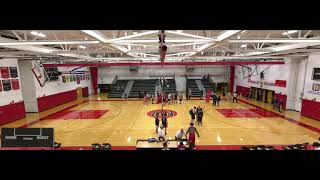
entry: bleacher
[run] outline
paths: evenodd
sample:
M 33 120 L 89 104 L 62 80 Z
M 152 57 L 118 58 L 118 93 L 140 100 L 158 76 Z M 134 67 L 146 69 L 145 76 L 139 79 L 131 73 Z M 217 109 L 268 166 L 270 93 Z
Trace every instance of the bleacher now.
M 167 81 L 166 85 L 165 85 L 162 87 L 164 92 L 166 93 L 171 92 L 175 92 L 176 90 L 176 86 L 175 79 L 166 79 Z M 170 86 L 165 86 L 168 85 Z
M 212 91 L 216 91 L 215 87 L 214 87 L 208 79 L 202 79 L 201 81 L 203 85 L 206 90 L 206 91 L 210 89 Z
M 158 79 L 141 79 L 139 80 L 134 80 L 134 81 L 133 85 L 129 94 L 129 98 L 139 98 L 139 91 L 146 91 L 148 93 L 154 93 L 155 91 L 156 81 L 157 83 Z
M 122 98 L 122 95 L 129 80 L 118 80 L 112 87 L 111 92 L 108 94 L 108 98 Z
M 200 91 L 196 83 L 196 80 L 201 80 L 199 79 L 187 79 L 187 84 L 186 86 L 187 90 L 186 88 L 187 92 L 190 88 L 191 90 L 191 97 L 200 97 Z

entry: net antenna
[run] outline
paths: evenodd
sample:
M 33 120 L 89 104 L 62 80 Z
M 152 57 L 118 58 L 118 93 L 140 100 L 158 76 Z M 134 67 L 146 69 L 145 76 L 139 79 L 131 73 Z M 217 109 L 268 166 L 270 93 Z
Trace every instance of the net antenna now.
M 44 67 L 42 62 L 40 61 L 34 61 L 34 68 L 33 66 L 32 71 L 38 82 L 41 87 L 44 87 L 47 82 L 51 80 L 50 79 Z

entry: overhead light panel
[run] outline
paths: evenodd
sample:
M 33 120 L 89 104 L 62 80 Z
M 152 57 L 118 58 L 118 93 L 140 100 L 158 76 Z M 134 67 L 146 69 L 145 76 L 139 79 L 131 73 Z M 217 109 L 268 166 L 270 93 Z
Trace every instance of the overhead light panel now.
M 96 44 L 100 42 L 98 41 L 18 41 L 14 42 L 2 42 L 1 41 L 0 46 L 11 46 L 28 45 L 49 45 L 66 44 L 70 44 L 68 45 L 75 44 Z
M 78 47 L 82 49 L 86 49 L 86 47 L 81 45 L 79 46 Z
M 228 30 L 226 31 L 225 31 L 217 37 L 217 41 L 221 41 L 239 32 L 241 30 Z
M 102 33 L 92 30 L 80 30 L 87 34 L 97 39 L 102 42 L 106 43 L 107 40 L 106 39 Z
M 46 37 L 46 35 L 40 32 L 32 31 L 30 33 L 35 36 L 44 37 Z
M 138 34 L 138 32 L 133 32 L 134 35 Z
M 247 44 L 243 44 L 239 47 L 243 48 L 247 47 Z
M 284 35 L 296 33 L 299 31 L 297 30 L 291 30 L 287 31 L 281 34 Z
M 182 30 L 177 30 L 178 33 L 182 33 Z

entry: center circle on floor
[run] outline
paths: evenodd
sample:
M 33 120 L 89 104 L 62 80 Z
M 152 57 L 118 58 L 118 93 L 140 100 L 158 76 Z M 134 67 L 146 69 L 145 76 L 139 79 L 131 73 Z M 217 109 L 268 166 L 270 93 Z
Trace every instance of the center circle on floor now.
M 162 109 L 164 110 L 160 109 L 155 109 L 157 110 L 154 110 L 147 112 L 147 115 L 151 117 L 155 117 L 157 113 L 161 116 L 162 113 L 160 112 L 165 111 L 167 113 L 167 117 L 169 118 L 174 117 L 177 115 L 177 112 L 170 109 Z

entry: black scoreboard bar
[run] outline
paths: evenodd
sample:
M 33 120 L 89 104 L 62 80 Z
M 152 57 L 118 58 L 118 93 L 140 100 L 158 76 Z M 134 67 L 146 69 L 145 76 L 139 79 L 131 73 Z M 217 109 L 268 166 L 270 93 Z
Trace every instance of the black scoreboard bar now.
M 1 147 L 53 147 L 54 145 L 54 129 L 52 128 L 2 128 L 1 131 Z

